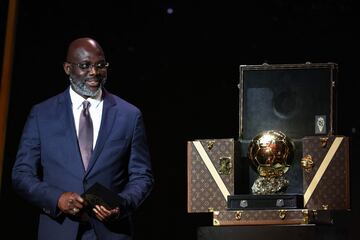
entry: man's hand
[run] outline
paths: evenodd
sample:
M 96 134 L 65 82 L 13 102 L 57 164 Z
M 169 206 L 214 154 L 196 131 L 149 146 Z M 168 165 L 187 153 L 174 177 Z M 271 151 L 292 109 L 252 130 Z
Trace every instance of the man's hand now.
M 78 194 L 74 192 L 64 192 L 60 197 L 58 201 L 58 208 L 64 213 L 72 215 L 76 215 L 84 206 L 85 203 L 83 198 Z
M 113 209 L 109 210 L 105 208 L 106 207 L 100 205 L 96 205 L 94 209 L 93 207 L 93 211 L 98 219 L 101 221 L 109 221 L 114 220 L 118 218 L 120 214 L 120 209 L 117 207 Z

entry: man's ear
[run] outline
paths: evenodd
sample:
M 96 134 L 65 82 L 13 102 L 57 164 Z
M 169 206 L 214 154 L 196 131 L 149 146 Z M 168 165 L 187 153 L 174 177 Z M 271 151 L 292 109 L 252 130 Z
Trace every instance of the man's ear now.
M 69 64 L 65 62 L 63 65 L 64 70 L 67 75 L 70 75 L 70 65 Z

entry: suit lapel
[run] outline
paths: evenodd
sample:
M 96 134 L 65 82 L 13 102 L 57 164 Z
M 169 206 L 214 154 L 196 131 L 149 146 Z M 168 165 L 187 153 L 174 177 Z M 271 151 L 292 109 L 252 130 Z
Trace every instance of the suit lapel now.
M 116 112 L 115 107 L 114 109 L 115 104 L 116 104 L 114 100 L 108 92 L 104 90 L 103 92 L 104 96 L 103 111 L 98 137 L 95 147 L 94 151 L 93 151 L 86 175 L 90 172 L 94 164 L 98 158 L 109 135 L 112 129 L 115 118 Z
M 77 140 L 76 130 L 74 122 L 74 118 L 72 110 L 72 105 L 69 90 L 68 88 L 61 96 L 60 94 L 59 103 L 59 113 L 64 113 L 59 116 L 60 120 L 63 124 L 65 133 L 64 146 L 67 146 L 68 152 L 71 153 L 76 153 L 78 154 L 72 154 L 70 158 L 75 158 L 70 162 L 74 164 L 70 166 L 75 175 L 83 175 L 85 171 L 83 166 L 80 152 Z

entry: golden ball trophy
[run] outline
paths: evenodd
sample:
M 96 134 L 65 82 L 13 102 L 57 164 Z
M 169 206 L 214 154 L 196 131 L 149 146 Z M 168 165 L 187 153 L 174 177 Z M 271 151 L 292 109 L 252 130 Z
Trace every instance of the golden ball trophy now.
M 289 180 L 285 178 L 285 174 L 290 168 L 294 152 L 295 145 L 294 145 L 293 141 L 282 132 L 275 130 L 268 130 L 260 133 L 251 140 L 248 150 L 248 156 L 252 166 L 259 176 L 254 182 L 251 189 L 253 194 L 258 195 L 265 195 L 283 193 L 289 184 Z

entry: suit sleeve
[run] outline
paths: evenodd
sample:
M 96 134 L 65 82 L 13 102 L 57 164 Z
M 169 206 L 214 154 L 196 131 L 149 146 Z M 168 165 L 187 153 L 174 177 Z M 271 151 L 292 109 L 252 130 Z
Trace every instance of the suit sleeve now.
M 143 120 L 141 113 L 139 113 L 136 118 L 135 128 L 134 126 L 133 133 L 131 143 L 131 149 L 129 158 L 128 173 L 129 180 L 125 187 L 120 195 L 125 201 L 125 212 L 129 213 L 133 211 L 147 198 L 153 187 L 154 181 L 152 171 L 149 151 L 145 132 L 145 128 Z
M 30 202 L 41 209 L 46 213 L 52 216 L 56 216 L 57 212 L 57 203 L 58 199 L 62 193 L 60 189 L 50 186 L 41 180 L 42 178 L 41 155 L 41 142 L 40 138 L 36 110 L 35 106 L 31 111 L 24 127 L 17 154 L 15 163 L 12 170 L 12 183 L 16 192 Z

